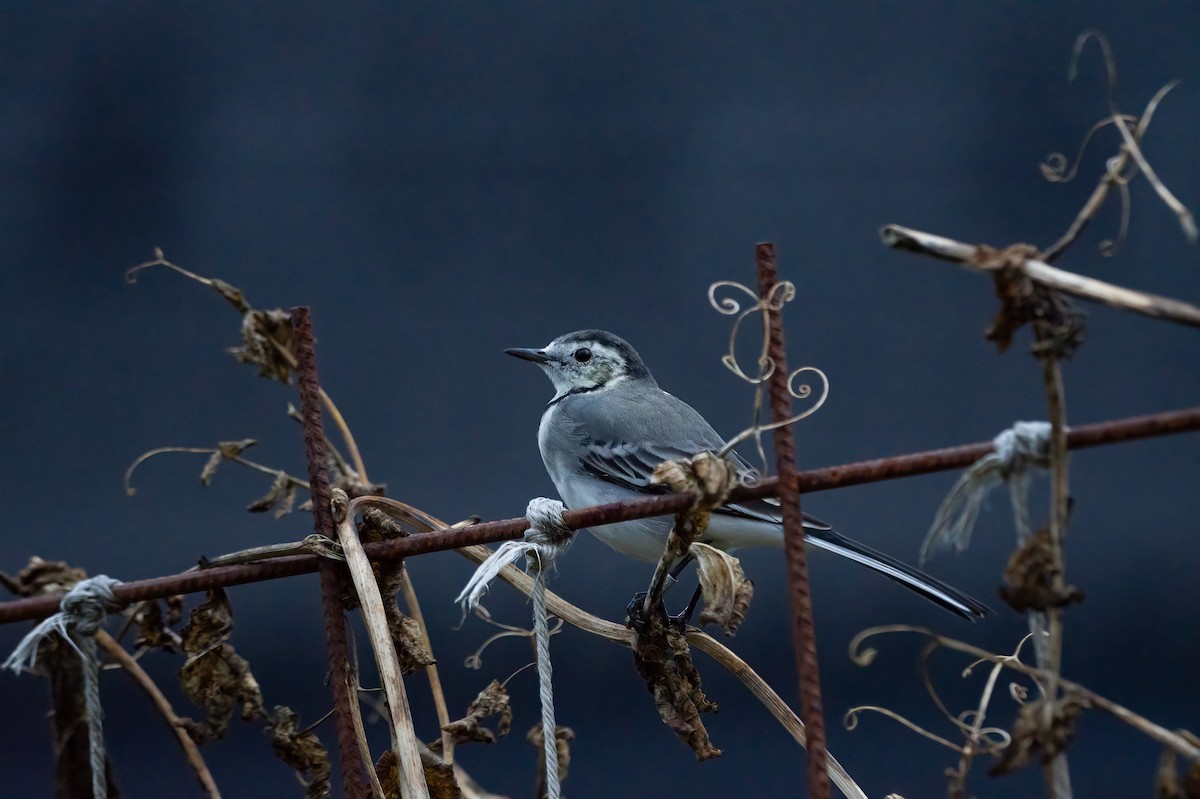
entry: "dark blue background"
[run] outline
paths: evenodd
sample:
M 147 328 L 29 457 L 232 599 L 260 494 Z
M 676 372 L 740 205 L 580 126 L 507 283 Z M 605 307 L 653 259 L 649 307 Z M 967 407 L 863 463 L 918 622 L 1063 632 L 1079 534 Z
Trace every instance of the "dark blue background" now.
M 881 247 L 876 228 L 893 221 L 972 241 L 1050 243 L 1067 227 L 1116 145 L 1110 131 L 1090 153 L 1075 184 L 1046 184 L 1036 166 L 1053 149 L 1073 153 L 1086 129 L 1106 113 L 1102 64 L 1090 50 L 1076 86 L 1065 83 L 1072 39 L 1089 26 L 1109 35 L 1120 65 L 1119 102 L 1132 114 L 1168 79 L 1185 79 L 1159 111 L 1145 151 L 1184 202 L 1196 203 L 1200 12 L 1191 4 L 1062 3 L 856 4 L 470 4 L 351 6 L 122 3 L 12 5 L 0 13 L 0 286 L 5 572 L 36 554 L 128 580 L 178 571 L 205 555 L 304 536 L 311 523 L 300 513 L 279 522 L 241 510 L 267 488 L 262 476 L 225 466 L 206 490 L 195 480 L 204 456 L 165 456 L 141 467 L 132 499 L 120 489 L 124 467 L 145 449 L 256 437 L 255 459 L 303 473 L 300 433 L 283 412 L 294 391 L 258 379 L 222 351 L 238 341 L 238 318 L 206 290 L 163 270 L 129 287 L 121 275 L 160 245 L 175 262 L 239 285 L 259 307 L 313 306 L 322 379 L 358 434 L 373 479 L 387 481 L 391 494 L 445 518 L 518 516 L 531 496 L 554 493 L 535 449 L 535 429 L 550 387 L 536 371 L 500 354 L 580 327 L 608 327 L 636 344 L 665 388 L 688 400 L 728 435 L 747 423 L 752 393 L 719 365 L 729 326 L 706 305 L 705 288 L 717 278 L 753 282 L 753 243 L 772 239 L 800 296 L 786 313 L 792 362 L 820 365 L 833 381 L 828 406 L 798 427 L 801 465 L 825 465 L 989 438 L 1014 420 L 1044 417 L 1041 377 L 1023 339 L 1003 357 L 980 337 L 996 305 L 985 278 Z M 1064 673 L 1170 727 L 1198 727 L 1196 438 L 1184 436 L 1083 452 L 1072 459 L 1074 507 L 1067 576 L 1088 595 L 1068 616 Z M 625 651 L 569 630 L 554 640 L 558 717 L 577 732 L 567 793 L 574 797 L 804 793 L 802 754 L 737 682 L 700 658 L 706 688 L 722 705 L 709 727 L 725 758 L 702 764 L 661 725 Z M 831 749 L 871 795 L 939 796 L 955 756 L 877 716 L 846 732 L 837 719 L 855 703 L 885 704 L 953 738 L 922 691 L 914 669 L 918 640 L 885 640 L 877 664 L 862 670 L 845 657 L 849 637 L 874 623 L 923 623 L 997 651 L 1011 651 L 1025 626 L 1009 611 L 971 627 L 853 565 L 814 555 L 812 569 Z M 1071 422 L 1081 423 L 1193 405 L 1200 391 L 1195 330 L 1093 308 L 1085 346 L 1065 368 Z M 315 577 L 233 589 L 237 648 L 252 662 L 269 704 L 289 704 L 313 721 L 329 708 Z M 1114 203 L 1061 264 L 1092 276 L 1197 302 L 1200 266 L 1170 213 L 1138 182 L 1129 241 L 1116 259 L 1096 254 L 1118 222 Z M 452 599 L 471 570 L 451 552 L 411 562 L 455 714 L 482 686 L 530 661 L 530 649 L 509 639 L 486 651 L 482 674 L 460 665 L 491 630 L 474 621 L 457 631 Z M 126 796 L 188 795 L 196 785 L 170 735 L 132 682 L 113 672 L 103 679 L 108 744 Z M 952 474 L 812 495 L 803 505 L 853 536 L 911 560 Z M 48 796 L 53 782 L 46 691 L 35 677 L 0 679 L 0 796 Z M 1083 718 L 1070 756 L 1078 794 L 1149 794 L 1159 747 L 1095 711 Z M 734 647 L 790 700 L 796 692 L 780 553 L 744 553 L 759 594 Z M 562 562 L 553 588 L 588 609 L 615 618 L 649 574 L 585 536 Z M 257 728 L 238 722 L 204 753 L 227 797 L 300 794 Z M 538 715 L 530 670 L 512 680 L 517 732 L 496 746 L 460 749 L 460 761 L 490 790 L 522 797 L 533 792 L 535 750 L 521 739 Z M 1014 533 L 1002 495 L 984 516 L 971 552 L 931 564 L 937 574 L 991 603 Z M 937 680 L 953 710 L 972 708 L 984 675 L 960 681 L 962 660 L 945 655 Z M 984 798 L 1041 792 L 1038 771 L 991 781 L 979 766 L 971 791 Z M 421 677 L 409 681 L 421 737 L 437 736 L 429 695 Z M 507 623 L 527 622 L 528 604 L 500 589 L 488 604 Z M 172 678 L 181 661 L 153 653 L 143 661 L 187 713 Z M 0 629 L 0 649 L 9 650 L 26 627 Z M 994 704 L 998 724 L 1014 710 L 1006 695 Z

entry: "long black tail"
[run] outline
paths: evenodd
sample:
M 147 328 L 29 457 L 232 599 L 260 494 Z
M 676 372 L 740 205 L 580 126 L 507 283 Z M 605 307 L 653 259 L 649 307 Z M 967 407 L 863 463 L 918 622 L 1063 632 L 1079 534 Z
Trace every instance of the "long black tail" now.
M 977 600 L 915 568 L 844 536 L 831 529 L 822 529 L 820 521 L 813 525 L 806 519 L 805 529 L 807 541 L 817 547 L 825 549 L 864 565 L 884 575 L 952 612 L 972 621 L 982 618 L 991 612 L 989 608 Z

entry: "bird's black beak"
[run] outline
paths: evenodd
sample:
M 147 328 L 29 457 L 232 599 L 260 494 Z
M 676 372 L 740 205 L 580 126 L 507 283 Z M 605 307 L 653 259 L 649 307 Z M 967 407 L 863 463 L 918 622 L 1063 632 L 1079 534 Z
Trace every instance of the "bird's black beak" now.
M 536 363 L 547 363 L 554 359 L 543 350 L 528 348 L 511 348 L 504 350 L 506 354 Z

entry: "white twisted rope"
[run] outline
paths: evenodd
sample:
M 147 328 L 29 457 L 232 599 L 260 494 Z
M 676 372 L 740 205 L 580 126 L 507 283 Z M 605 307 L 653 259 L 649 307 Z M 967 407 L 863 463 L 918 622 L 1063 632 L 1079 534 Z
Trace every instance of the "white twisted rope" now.
M 45 619 L 26 635 L 0 667 L 19 675 L 26 668 L 34 668 L 40 643 L 53 634 L 59 635 L 79 654 L 82 661 L 84 699 L 88 725 L 89 757 L 94 799 L 107 799 L 107 782 L 105 769 L 106 755 L 102 730 L 103 711 L 99 691 L 99 666 L 94 635 L 101 627 L 109 611 L 120 608 L 112 589 L 121 582 L 105 575 L 98 575 L 75 584 L 62 598 L 59 612 Z
M 1031 466 L 1048 468 L 1051 427 L 1049 422 L 1017 422 L 994 438 L 995 451 L 979 459 L 959 478 L 940 507 L 920 550 L 921 564 L 932 555 L 952 547 L 959 553 L 967 548 L 982 504 L 990 492 L 1001 483 L 1008 483 L 1019 539 L 1022 543 L 1030 534 L 1028 516 L 1029 470 Z
M 490 584 L 504 567 L 525 556 L 528 571 L 532 573 L 534 581 L 531 595 L 538 670 L 547 799 L 560 799 L 561 791 L 556 742 L 556 725 L 554 708 L 545 579 L 546 572 L 553 567 L 555 559 L 567 549 L 573 539 L 574 532 L 563 522 L 562 515 L 565 508 L 561 502 L 545 498 L 535 498 L 529 502 L 526 515 L 530 525 L 521 540 L 505 542 L 479 567 L 455 600 L 463 607 L 464 614 L 478 606 Z

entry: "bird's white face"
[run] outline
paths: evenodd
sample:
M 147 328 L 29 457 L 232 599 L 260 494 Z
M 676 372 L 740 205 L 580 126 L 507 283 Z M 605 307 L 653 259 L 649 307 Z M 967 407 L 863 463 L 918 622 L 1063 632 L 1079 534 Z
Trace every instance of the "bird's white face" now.
M 636 352 L 624 341 L 602 331 L 580 331 L 558 337 L 543 349 L 509 349 L 507 353 L 535 363 L 547 374 L 555 389 L 555 401 L 567 395 L 594 391 L 610 388 L 628 379 L 649 378 L 649 374 Z
M 554 385 L 557 397 L 572 391 L 590 391 L 610 386 L 627 377 L 628 372 L 627 363 L 621 353 L 599 341 L 572 339 L 561 337 L 551 342 L 543 351 L 550 359 L 538 363 Z

